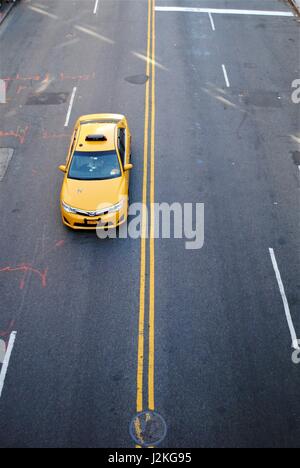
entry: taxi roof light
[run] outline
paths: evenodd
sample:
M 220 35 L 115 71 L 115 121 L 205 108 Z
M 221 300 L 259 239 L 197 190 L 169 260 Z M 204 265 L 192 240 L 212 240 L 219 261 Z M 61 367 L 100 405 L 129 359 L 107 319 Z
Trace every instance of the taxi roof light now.
M 107 141 L 107 137 L 106 139 L 105 135 L 99 134 L 97 135 L 89 135 L 86 137 L 86 141 L 88 142 L 92 142 Z

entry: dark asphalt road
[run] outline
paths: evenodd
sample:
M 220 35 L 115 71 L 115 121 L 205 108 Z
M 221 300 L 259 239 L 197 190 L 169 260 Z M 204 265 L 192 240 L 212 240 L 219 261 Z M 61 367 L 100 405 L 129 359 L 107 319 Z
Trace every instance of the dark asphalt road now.
M 185 250 L 185 239 L 155 241 L 155 410 L 163 416 L 169 429 L 163 447 L 300 446 L 300 367 L 292 363 L 291 337 L 268 248 L 275 251 L 296 333 L 300 336 L 299 167 L 299 106 L 291 102 L 291 82 L 300 76 L 299 25 L 296 17 L 213 14 L 214 30 L 207 14 L 156 11 L 156 46 L 155 199 L 160 202 L 203 202 L 205 206 L 205 246 L 200 250 Z M 0 27 L 0 77 L 8 82 L 8 103 L 0 106 L 0 148 L 14 148 L 13 156 L 0 188 L 0 291 L 1 297 L 0 336 L 11 329 L 18 331 L 0 402 L 0 447 L 134 447 L 128 428 L 136 409 L 141 244 L 139 240 L 98 240 L 94 233 L 73 233 L 62 227 L 59 210 L 59 194 L 62 177 L 57 168 L 65 159 L 72 127 L 77 117 L 88 113 L 107 112 L 126 113 L 132 130 L 134 169 L 131 182 L 131 201 L 142 200 L 145 96 L 145 84 L 134 84 L 146 71 L 148 2 L 131 0 L 100 0 L 97 15 L 93 15 L 95 0 L 21 2 Z M 245 8 L 291 12 L 291 7 L 283 1 L 186 1 L 156 0 L 159 6 L 184 6 L 222 8 Z M 68 129 L 64 125 L 73 87 L 78 87 Z M 48 102 L 32 104 L 29 97 L 40 91 L 48 92 Z M 221 64 L 226 66 L 230 87 L 226 87 Z M 144 406 L 147 410 L 147 379 L 145 374 Z M 145 370 L 147 361 L 148 338 L 145 334 Z M 149 326 L 146 301 L 145 329 Z M 147 254 L 147 285 L 149 261 Z

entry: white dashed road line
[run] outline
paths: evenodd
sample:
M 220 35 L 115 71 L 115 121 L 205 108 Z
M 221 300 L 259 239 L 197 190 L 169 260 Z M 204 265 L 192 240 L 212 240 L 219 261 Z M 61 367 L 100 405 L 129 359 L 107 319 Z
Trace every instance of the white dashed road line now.
M 98 10 L 99 0 L 96 0 L 94 9 L 93 14 L 96 15 Z
M 1 398 L 5 380 L 8 368 L 11 355 L 15 341 L 17 333 L 18 332 L 14 331 L 10 334 L 10 336 L 7 348 L 2 366 L 1 372 L 0 375 L 0 398 Z
M 35 12 L 46 16 L 52 19 L 57 20 L 60 18 L 56 15 L 50 13 L 40 8 L 38 8 L 34 6 L 28 6 L 28 10 L 29 9 Z
M 212 13 L 210 12 L 208 13 L 211 24 L 212 30 L 215 31 L 215 27 L 214 20 L 213 21 Z
M 224 64 L 222 64 L 222 68 L 223 72 L 226 85 L 229 89 L 230 86 L 230 82 L 229 81 L 227 72 L 226 68 Z
M 74 103 L 75 96 L 78 88 L 74 87 L 73 90 L 69 106 L 65 123 L 64 127 L 68 127 L 71 114 L 73 105 Z
M 292 347 L 295 349 L 299 349 L 299 346 L 297 337 L 296 333 L 292 319 L 289 306 L 281 276 L 273 248 L 269 248 L 269 250 L 273 266 L 278 284 L 283 303 L 287 321 L 291 336 L 292 342 Z
M 290 12 L 282 11 L 276 11 L 254 10 L 248 10 L 226 9 L 205 8 L 187 7 L 155 7 L 156 11 L 165 12 L 182 12 L 205 13 L 221 14 L 236 15 L 251 15 L 266 16 L 289 17 L 295 17 L 294 13 Z
M 0 148 L 0 182 L 3 180 L 8 168 L 14 152 L 15 151 L 11 148 Z

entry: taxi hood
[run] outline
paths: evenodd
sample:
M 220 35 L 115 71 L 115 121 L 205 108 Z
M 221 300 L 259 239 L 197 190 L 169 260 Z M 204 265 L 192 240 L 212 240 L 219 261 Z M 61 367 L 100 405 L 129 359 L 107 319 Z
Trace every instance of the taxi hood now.
M 92 211 L 99 209 L 99 204 L 101 207 L 106 206 L 110 206 L 118 203 L 124 194 L 124 181 L 122 177 L 119 177 L 114 179 L 92 181 L 84 180 L 77 180 L 66 178 L 62 190 L 62 200 L 70 206 L 81 210 Z

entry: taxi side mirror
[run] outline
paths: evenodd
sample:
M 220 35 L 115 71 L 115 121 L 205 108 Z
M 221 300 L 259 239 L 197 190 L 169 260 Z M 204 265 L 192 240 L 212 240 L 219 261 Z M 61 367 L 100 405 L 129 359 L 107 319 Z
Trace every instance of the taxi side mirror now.
M 60 165 L 59 168 L 60 171 L 64 173 L 66 173 L 66 166 L 64 165 Z
M 129 163 L 130 164 L 125 164 L 124 167 L 124 171 L 128 171 L 133 169 L 133 164 Z

